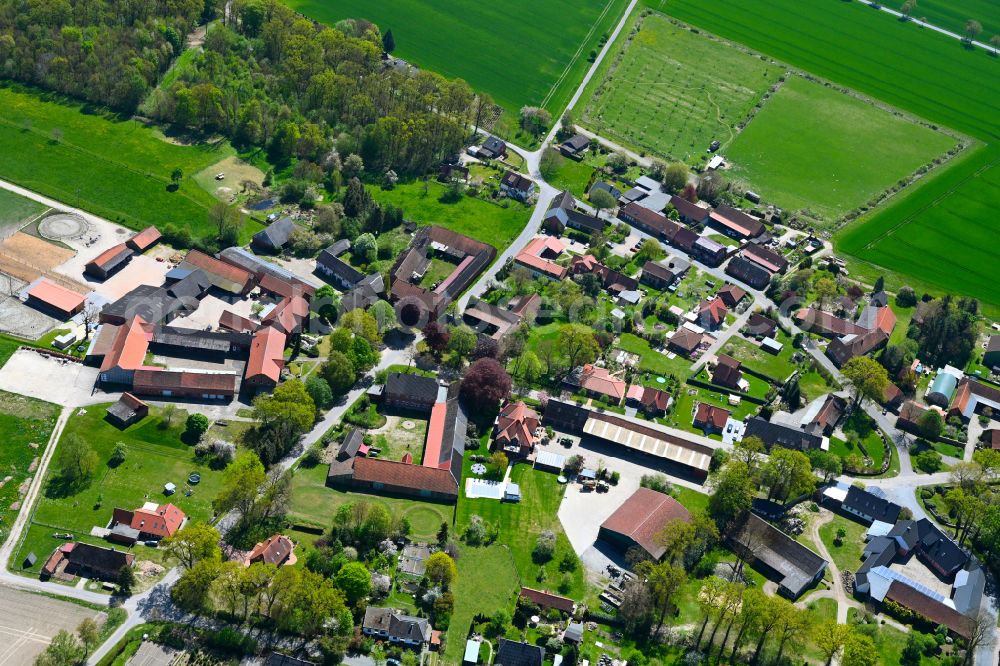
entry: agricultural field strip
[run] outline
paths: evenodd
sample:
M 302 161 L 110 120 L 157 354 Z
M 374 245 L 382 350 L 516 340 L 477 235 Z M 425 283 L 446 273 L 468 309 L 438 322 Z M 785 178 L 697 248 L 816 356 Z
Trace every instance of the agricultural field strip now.
M 858 4 L 838 6 L 839 25 L 832 25 L 825 10 L 782 0 L 750 6 L 722 0 L 710 6 L 681 0 L 671 8 L 672 13 L 685 21 L 749 45 L 822 76 L 923 117 L 990 142 L 998 137 L 994 103 L 986 100 L 1000 97 L 994 69 L 996 61 L 982 54 L 951 48 L 952 40 L 938 35 L 938 43 L 912 26 L 892 22 L 887 16 L 875 14 Z M 956 271 L 931 277 L 913 269 L 911 251 L 906 257 L 876 258 L 884 269 L 903 272 L 940 288 L 957 289 Z M 889 215 L 915 197 L 926 202 L 925 187 L 935 187 L 936 178 L 927 178 L 927 182 L 898 197 L 892 207 L 860 222 L 866 226 Z M 889 42 L 897 47 L 891 51 L 879 51 L 883 66 L 874 68 L 863 45 L 873 40 L 884 40 L 889 29 L 900 32 Z M 989 293 L 982 280 L 972 280 L 980 285 L 976 296 L 989 302 L 997 296 Z M 950 262 L 956 261 L 954 241 L 943 256 Z M 913 224 L 933 228 L 937 222 L 914 219 Z M 965 227 L 966 232 L 989 235 L 988 230 Z M 728 19 L 734 11 L 744 17 L 738 24 Z M 966 184 L 966 191 L 985 184 L 973 180 Z M 917 250 L 941 252 L 939 243 L 933 247 L 922 247 Z M 792 42 L 786 36 L 798 34 L 801 39 Z M 849 255 L 857 251 L 844 247 Z M 885 225 L 875 224 L 876 232 Z M 951 200 L 962 195 L 956 191 Z M 964 245 L 976 245 L 974 239 Z M 852 238 L 854 248 L 859 243 Z

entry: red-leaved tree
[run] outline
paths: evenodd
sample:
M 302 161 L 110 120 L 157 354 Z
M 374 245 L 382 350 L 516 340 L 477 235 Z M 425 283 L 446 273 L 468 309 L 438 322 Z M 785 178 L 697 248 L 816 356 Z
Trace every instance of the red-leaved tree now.
M 491 412 L 497 409 L 501 401 L 509 397 L 512 385 L 511 379 L 501 364 L 493 358 L 483 358 L 474 362 L 467 370 L 461 382 L 460 395 L 467 405 L 476 410 Z

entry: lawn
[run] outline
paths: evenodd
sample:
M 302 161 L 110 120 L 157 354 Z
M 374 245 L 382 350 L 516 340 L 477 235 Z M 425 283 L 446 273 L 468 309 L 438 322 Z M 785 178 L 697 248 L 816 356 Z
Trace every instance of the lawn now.
M 182 146 L 170 142 L 157 132 L 133 120 L 124 120 L 79 104 L 54 101 L 56 96 L 13 87 L 2 87 L 0 91 L 0 144 L 5 148 L 0 155 L 0 177 L 49 196 L 65 204 L 82 208 L 134 229 L 169 223 L 189 227 L 197 236 L 211 232 L 206 213 L 215 199 L 195 182 L 190 175 L 234 153 L 225 141 L 210 145 Z M 185 175 L 177 192 L 169 191 L 171 170 L 180 167 Z M 57 142 L 52 138 L 55 129 L 63 133 Z
M 996 109 L 1000 103 L 1000 78 L 997 74 L 998 60 L 979 49 L 966 49 L 956 40 L 904 22 L 857 2 L 827 4 L 792 0 L 765 0 L 750 4 L 736 0 L 677 0 L 668 4 L 657 0 L 644 0 L 652 8 L 665 9 L 682 20 L 748 46 L 938 124 L 958 130 L 991 144 L 978 149 L 893 201 L 891 205 L 859 220 L 836 237 L 837 248 L 852 256 L 851 275 L 872 279 L 883 272 L 891 289 L 907 283 L 937 291 L 950 290 L 977 297 L 995 312 L 1000 310 L 1000 293 L 992 286 L 990 246 L 1000 231 L 1000 220 L 992 212 L 1000 202 L 1000 126 L 996 122 Z
M 579 120 L 603 136 L 649 152 L 691 162 L 702 159 L 713 139 L 728 144 L 736 135 L 735 126 L 744 122 L 769 87 L 778 82 L 784 69 L 722 43 L 674 25 L 659 14 L 640 19 L 639 30 L 631 38 L 625 37 L 610 62 L 588 88 L 589 98 Z
M 795 351 L 791 344 L 791 339 L 779 329 L 776 339 L 784 345 L 782 351 L 776 355 L 765 351 L 755 344 L 738 335 L 733 335 L 723 348 L 722 353 L 733 357 L 749 368 L 779 381 L 786 379 L 796 370 L 796 365 L 791 361 L 791 357 Z
M 12 523 L 20 508 L 20 486 L 32 475 L 31 471 L 43 453 L 48 442 L 60 410 L 56 405 L 11 393 L 0 391 L 0 432 L 4 433 L 4 442 L 0 449 L 0 469 L 3 475 L 0 479 L 0 545 L 6 540 L 8 527 Z
M 732 174 L 745 180 L 766 199 L 786 209 L 809 211 L 809 216 L 830 222 L 864 203 L 947 151 L 957 143 L 955 138 L 895 115 L 864 101 L 798 76 L 791 76 L 732 144 L 726 155 L 733 165 Z
M 701 430 L 693 426 L 693 412 L 695 403 L 702 402 L 717 406 L 730 411 L 733 418 L 737 420 L 744 420 L 758 410 L 760 406 L 743 399 L 738 406 L 729 405 L 726 395 L 683 384 L 679 395 L 675 397 L 676 403 L 667 418 L 657 420 L 663 424 L 675 427 L 694 433 L 702 434 Z
M 865 541 L 864 536 L 868 529 L 861 524 L 840 515 L 836 515 L 831 522 L 822 525 L 819 529 L 820 538 L 833 558 L 834 562 L 841 571 L 856 571 L 860 564 Z M 837 547 L 834 543 L 838 530 L 842 528 L 847 532 L 841 546 Z
M 46 207 L 34 201 L 5 190 L 0 190 L 0 230 L 10 226 L 19 227 L 25 222 L 43 212 Z
M 457 264 L 434 257 L 432 258 L 428 267 L 421 280 L 420 285 L 425 288 L 430 289 L 434 288 L 449 275 L 455 270 Z
M 586 200 L 587 188 L 595 169 L 587 160 L 581 161 L 573 160 L 560 155 L 555 159 L 556 167 L 550 172 L 544 174 L 548 183 L 561 190 L 569 191 L 581 200 Z
M 456 602 L 450 621 L 442 664 L 461 664 L 469 629 L 475 616 L 479 614 L 490 616 L 500 608 L 512 608 L 512 603 L 519 590 L 518 575 L 509 549 L 498 543 L 487 547 L 460 546 L 457 562 L 458 576 L 451 588 Z
M 511 481 L 520 485 L 522 500 L 517 503 L 504 503 L 488 499 L 466 499 L 463 495 L 458 504 L 456 530 L 462 532 L 474 514 L 499 527 L 498 542 L 510 548 L 520 580 L 553 590 L 559 587 L 565 577 L 571 587 L 562 594 L 580 600 L 586 591 L 582 565 L 578 565 L 574 571 L 564 574 L 559 571 L 559 564 L 564 555 L 573 553 L 572 547 L 564 533 L 557 516 L 565 487 L 557 483 L 557 475 L 533 469 L 530 465 L 519 464 L 511 471 Z M 547 529 L 557 535 L 557 546 L 553 558 L 547 563 L 533 562 L 532 553 L 539 534 Z M 546 578 L 540 581 L 537 577 L 541 569 L 546 569 Z M 472 456 L 467 456 L 467 470 Z
M 396 47 L 394 54 L 419 66 L 451 78 L 463 78 L 475 89 L 489 93 L 498 105 L 515 115 L 523 105 L 544 106 L 558 116 L 589 66 L 588 57 L 591 50 L 598 49 L 601 37 L 612 30 L 627 5 L 626 0 L 550 0 L 540 3 L 529 0 L 514 0 L 502 6 L 471 0 L 442 0 L 432 3 L 416 0 L 283 0 L 292 8 L 312 18 L 331 24 L 346 18 L 364 18 L 378 24 L 383 32 L 392 31 Z
M 530 217 L 530 209 L 522 204 L 508 200 L 498 204 L 465 195 L 458 203 L 442 203 L 441 198 L 447 188 L 437 181 L 400 183 L 390 190 L 375 187 L 369 188 L 375 199 L 384 204 L 391 204 L 402 208 L 405 218 L 421 224 L 435 224 L 466 235 L 501 249 L 507 247 L 525 227 Z
M 328 465 L 318 465 L 311 468 L 298 468 L 293 478 L 292 495 L 288 515 L 290 521 L 325 528 L 330 526 L 337 507 L 347 502 L 364 501 L 383 504 L 393 516 L 402 516 L 410 521 L 412 538 L 422 540 L 433 539 L 443 522 L 452 523 L 454 508 L 450 505 L 400 498 L 393 498 L 354 492 L 350 493 L 325 487 Z
M 647 341 L 631 333 L 623 333 L 617 346 L 623 350 L 640 356 L 639 370 L 652 373 L 662 376 L 672 375 L 681 380 L 687 377 L 690 373 L 691 361 L 679 355 L 672 359 L 667 356 L 652 349 Z
M 58 475 L 59 448 L 55 453 L 45 481 L 43 492 L 35 508 L 29 530 L 13 563 L 18 564 L 33 550 L 39 558 L 34 571 L 44 563 L 44 559 L 60 539 L 53 537 L 53 533 L 72 533 L 75 539 L 102 542 L 87 536 L 93 526 L 107 526 L 114 508 L 134 509 L 146 502 L 173 503 L 194 521 L 208 521 L 214 516 L 211 503 L 220 486 L 222 474 L 195 458 L 194 449 L 180 441 L 186 415 L 182 410 L 178 412 L 169 428 L 161 428 L 158 408 L 151 408 L 150 416 L 122 431 L 104 420 L 107 404 L 88 406 L 83 414 L 75 413 L 67 423 L 60 441 L 60 447 L 69 433 L 79 434 L 98 455 L 98 471 L 88 484 L 81 487 L 66 487 Z M 128 451 L 125 462 L 116 468 L 106 464 L 118 442 L 124 443 Z M 178 492 L 168 497 L 163 494 L 163 484 L 173 481 L 178 487 Z M 201 474 L 200 484 L 188 486 L 187 478 L 194 470 Z M 161 559 L 157 551 L 149 550 L 140 559 Z

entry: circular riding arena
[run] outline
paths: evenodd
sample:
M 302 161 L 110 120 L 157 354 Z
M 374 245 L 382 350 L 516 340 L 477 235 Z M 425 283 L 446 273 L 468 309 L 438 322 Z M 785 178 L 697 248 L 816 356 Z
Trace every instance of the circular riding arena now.
M 38 223 L 38 234 L 46 239 L 56 241 L 73 239 L 84 236 L 89 231 L 89 224 L 82 216 L 71 213 L 57 213 L 47 217 Z

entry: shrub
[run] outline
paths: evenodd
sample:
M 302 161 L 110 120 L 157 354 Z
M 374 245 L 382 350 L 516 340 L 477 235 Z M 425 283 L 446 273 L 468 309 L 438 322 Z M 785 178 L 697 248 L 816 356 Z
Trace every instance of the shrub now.
M 539 534 L 534 548 L 532 554 L 533 560 L 538 563 L 548 562 L 554 555 L 556 544 L 556 535 L 551 531 L 546 530 Z

